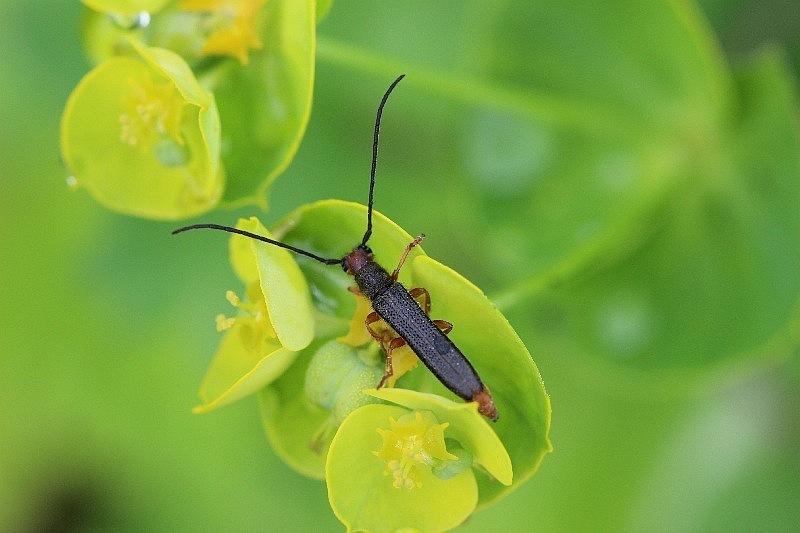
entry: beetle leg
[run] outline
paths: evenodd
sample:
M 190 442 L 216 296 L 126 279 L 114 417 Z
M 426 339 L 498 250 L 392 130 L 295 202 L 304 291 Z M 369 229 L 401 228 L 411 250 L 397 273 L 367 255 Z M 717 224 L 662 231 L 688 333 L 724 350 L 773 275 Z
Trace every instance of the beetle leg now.
M 430 315 L 430 297 L 429 293 L 425 288 L 417 287 L 408 291 L 410 296 L 418 302 L 426 315 Z M 446 334 L 453 330 L 453 324 L 444 320 L 433 320 L 434 324 L 444 333 Z
M 389 378 L 393 376 L 392 355 L 392 351 L 397 348 L 404 346 L 407 343 L 400 337 L 395 337 L 388 342 L 388 349 L 385 349 L 386 359 L 386 373 L 381 380 L 376 388 L 380 389 L 384 386 Z
M 425 236 L 424 233 L 415 239 L 406 247 L 397 267 L 391 275 L 392 281 L 397 281 L 398 276 L 399 272 L 407 257 L 411 249 L 421 243 Z
M 348 286 L 348 291 L 358 296 L 364 296 L 362 291 L 360 290 L 358 286 Z
M 376 331 L 371 325 L 383 319 L 374 311 L 367 315 L 365 322 L 367 329 L 371 335 L 381 346 L 384 352 L 386 360 L 386 372 L 376 388 L 382 388 L 386 383 L 389 378 L 393 376 L 392 351 L 405 345 L 405 340 L 400 337 L 393 337 L 391 330 L 387 329 L 380 331 Z
M 453 329 L 453 325 L 450 323 L 444 320 L 433 320 L 434 324 L 445 334 L 448 334 Z
M 380 343 L 382 347 L 389 339 L 386 334 L 389 332 L 385 331 L 377 331 L 371 326 L 376 322 L 382 320 L 378 313 L 373 311 L 367 315 L 365 321 L 365 325 L 368 331 L 373 338 Z
M 417 301 L 420 305 L 426 315 L 429 315 L 431 306 L 430 301 L 430 297 L 429 293 L 426 289 L 421 287 L 417 287 L 412 289 L 408 291 L 409 295 Z

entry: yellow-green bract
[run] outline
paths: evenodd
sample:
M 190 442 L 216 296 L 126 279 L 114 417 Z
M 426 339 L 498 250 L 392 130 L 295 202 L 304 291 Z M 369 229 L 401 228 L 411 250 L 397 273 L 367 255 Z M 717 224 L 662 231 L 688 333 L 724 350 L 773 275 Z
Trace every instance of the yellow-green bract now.
M 200 86 L 186 62 L 170 50 L 137 46 L 138 57 L 119 56 L 105 61 L 84 77 L 70 97 L 62 119 L 61 132 L 61 149 L 65 162 L 79 185 L 86 188 L 101 203 L 119 212 L 158 219 L 177 219 L 207 211 L 220 200 L 224 180 L 220 160 L 220 121 L 213 95 Z

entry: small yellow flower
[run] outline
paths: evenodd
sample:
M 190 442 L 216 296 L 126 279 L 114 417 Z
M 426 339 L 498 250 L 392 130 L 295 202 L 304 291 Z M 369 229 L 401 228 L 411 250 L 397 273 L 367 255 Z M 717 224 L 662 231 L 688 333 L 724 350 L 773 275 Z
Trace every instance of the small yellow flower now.
M 133 147 L 137 147 L 144 152 L 149 151 L 157 142 L 168 138 L 180 145 L 185 144 L 180 131 L 184 107 L 188 104 L 176 88 L 175 83 L 165 79 L 162 84 L 154 80 L 151 74 L 147 73 L 143 79 L 129 79 L 130 92 L 122 97 L 122 103 L 125 110 L 119 117 L 121 142 Z
M 243 346 L 250 352 L 258 352 L 266 339 L 272 339 L 276 336 L 269 318 L 265 300 L 258 282 L 253 282 L 248 286 L 246 300 L 242 301 L 233 291 L 227 291 L 226 298 L 232 305 L 240 310 L 239 316 L 230 318 L 220 314 L 216 318 L 217 331 L 224 331 L 236 325 L 239 329 L 238 333 Z
M 256 26 L 257 13 L 267 0 L 183 0 L 180 4 L 180 8 L 189 11 L 209 13 L 208 27 L 210 32 L 200 52 L 201 55 L 225 55 L 236 57 L 241 63 L 246 65 L 249 61 L 248 52 L 250 48 L 259 49 L 263 46 L 257 35 Z
M 382 450 L 372 453 L 386 461 L 387 467 L 384 473 L 393 475 L 393 486 L 397 488 L 414 489 L 422 486 L 418 469 L 423 466 L 427 467 L 436 466 L 447 460 L 458 460 L 458 457 L 447 451 L 444 439 L 444 429 L 448 427 L 449 423 L 438 424 L 438 419 L 429 411 L 418 411 L 401 416 L 397 421 L 390 417 L 390 430 L 378 428 L 376 429 L 383 439 Z

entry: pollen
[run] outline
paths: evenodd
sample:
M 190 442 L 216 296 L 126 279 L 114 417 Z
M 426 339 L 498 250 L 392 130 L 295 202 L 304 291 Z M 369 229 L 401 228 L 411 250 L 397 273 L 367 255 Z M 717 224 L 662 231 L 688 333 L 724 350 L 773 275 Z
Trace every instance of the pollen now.
M 120 141 L 132 147 L 137 147 L 143 151 L 149 151 L 159 141 L 170 140 L 180 145 L 185 144 L 180 132 L 185 102 L 172 81 L 157 82 L 148 74 L 142 79 L 129 79 L 130 91 L 122 99 L 123 113 L 119 116 L 120 132 Z
M 232 306 L 237 307 L 238 307 L 241 301 L 239 297 L 234 291 L 230 290 L 229 289 L 226 293 L 226 298 Z
M 216 317 L 217 331 L 225 331 L 235 325 L 242 344 L 249 351 L 257 352 L 265 341 L 277 337 L 269 319 L 269 315 L 266 309 L 266 302 L 257 281 L 248 285 L 244 300 L 231 290 L 226 291 L 226 298 L 230 304 L 238 310 L 238 315 L 234 318 L 228 318 L 223 313 Z
M 220 332 L 224 331 L 232 327 L 235 323 L 236 319 L 231 317 L 227 317 L 223 314 L 218 314 L 215 318 L 217 331 Z
M 439 424 L 437 418 L 429 411 L 418 411 L 402 416 L 397 420 L 390 418 L 390 430 L 376 428 L 383 440 L 383 448 L 373 454 L 387 462 L 384 474 L 392 476 L 392 484 L 395 488 L 408 490 L 422 486 L 421 475 L 422 469 L 439 466 L 445 461 L 459 458 L 447 451 L 444 438 L 444 431 L 450 423 Z

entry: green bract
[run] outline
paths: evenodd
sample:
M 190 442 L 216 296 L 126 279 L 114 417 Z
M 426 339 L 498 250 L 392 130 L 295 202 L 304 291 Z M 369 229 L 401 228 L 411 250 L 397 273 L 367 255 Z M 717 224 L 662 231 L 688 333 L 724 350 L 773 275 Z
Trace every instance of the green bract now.
M 394 389 L 372 390 L 385 371 L 381 348 L 368 335 L 356 342 L 357 335 L 347 335 L 356 306 L 356 297 L 346 289 L 355 283 L 336 266 L 325 265 L 271 245 L 235 236 L 231 237 L 231 256 L 234 269 L 247 288 L 247 300 L 228 296 L 243 312 L 234 320 L 219 318 L 220 326 L 229 328 L 203 385 L 204 411 L 259 389 L 263 423 L 272 445 L 286 462 L 307 475 L 327 478 L 330 498 L 338 517 L 352 528 L 382 529 L 388 524 L 425 529 L 444 529 L 462 522 L 471 512 L 497 499 L 533 474 L 549 449 L 550 404 L 537 369 L 513 329 L 481 291 L 454 272 L 426 256 L 417 246 L 399 276 L 406 287 L 423 286 L 430 291 L 434 318 L 444 318 L 455 324 L 451 335 L 491 389 L 501 417 L 495 425 L 477 413 L 476 405 L 456 398 L 422 365 L 402 376 Z M 305 206 L 290 214 L 274 228 L 273 237 L 325 257 L 343 257 L 361 240 L 366 222 L 366 208 L 356 204 L 331 200 Z M 378 459 L 382 434 L 406 423 L 432 427 L 430 434 L 441 440 L 424 464 L 400 467 L 389 458 Z M 412 237 L 379 213 L 374 214 L 371 245 L 377 261 L 392 269 Z M 383 472 L 387 467 L 403 474 L 397 488 Z M 267 235 L 254 218 L 241 228 Z M 375 520 L 394 506 L 390 522 Z M 371 405 L 378 399 L 395 405 Z
M 219 160 L 220 126 L 214 97 L 200 86 L 186 63 L 177 55 L 167 50 L 136 46 L 140 57 L 115 57 L 101 64 L 84 77 L 70 97 L 62 119 L 61 134 L 62 154 L 78 185 L 85 187 L 101 203 L 120 212 L 160 219 L 176 219 L 204 212 L 217 204 L 222 191 L 223 175 Z
M 332 443 L 328 457 L 327 476 L 329 499 L 336 515 L 352 531 L 396 531 L 400 530 L 437 531 L 453 528 L 466 520 L 474 510 L 478 499 L 478 488 L 474 472 L 468 469 L 445 481 L 436 477 L 429 462 L 433 463 L 441 460 L 431 456 L 444 442 L 431 442 L 430 433 L 443 432 L 440 438 L 448 435 L 450 428 L 437 429 L 436 424 L 448 422 L 430 414 L 428 420 L 418 411 L 413 413 L 404 409 L 387 405 L 370 405 L 354 411 L 343 423 Z M 395 476 L 402 467 L 408 470 L 406 481 L 417 486 L 410 488 L 392 486 L 394 479 L 403 479 Z M 386 453 L 392 440 L 395 446 Z M 420 444 L 417 449 L 412 448 L 414 444 Z
M 232 203 L 257 203 L 266 208 L 267 188 L 289 164 L 297 151 L 310 115 L 314 76 L 315 40 L 315 13 L 314 2 L 310 0 L 270 0 L 262 8 L 258 33 L 263 46 L 250 52 L 247 66 L 230 60 L 216 71 L 214 91 L 218 102 L 223 125 L 228 124 L 232 126 L 223 129 L 223 140 L 227 149 L 222 157 L 229 175 L 236 178 L 229 181 L 223 199 Z
M 200 394 L 203 403 L 196 408 L 196 412 L 203 412 L 231 402 L 257 391 L 279 376 L 294 359 L 296 351 L 308 346 L 314 335 L 312 314 L 307 283 L 287 250 L 233 234 L 230 243 L 231 261 L 238 276 L 245 286 L 245 300 L 229 292 L 229 301 L 239 309 L 238 316 L 232 319 L 218 318 L 218 326 L 226 332 L 201 387 Z M 270 235 L 255 218 L 239 221 L 238 228 L 264 235 Z

